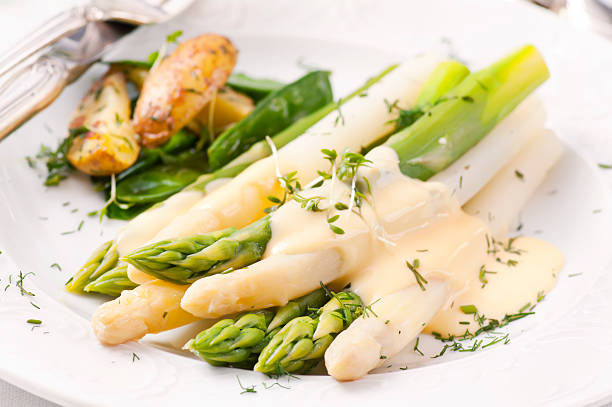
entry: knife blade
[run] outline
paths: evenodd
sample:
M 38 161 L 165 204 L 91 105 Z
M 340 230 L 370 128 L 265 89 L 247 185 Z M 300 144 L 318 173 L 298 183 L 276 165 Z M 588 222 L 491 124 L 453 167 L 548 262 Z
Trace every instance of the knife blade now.
M 75 80 L 96 61 L 100 59 L 110 46 L 131 32 L 136 27 L 132 25 L 114 22 L 91 22 L 53 45 L 32 63 L 24 63 L 11 75 L 4 79 L 0 85 L 0 122 L 2 126 L 0 130 L 0 140 L 7 136 L 23 122 L 50 104 L 61 92 L 64 87 Z

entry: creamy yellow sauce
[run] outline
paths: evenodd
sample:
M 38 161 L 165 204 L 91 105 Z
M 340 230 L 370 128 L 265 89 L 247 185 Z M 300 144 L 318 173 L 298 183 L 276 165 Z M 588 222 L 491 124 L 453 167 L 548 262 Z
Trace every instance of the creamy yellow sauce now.
M 367 156 L 374 162 L 370 167 L 360 172 L 370 180 L 372 188 L 370 203 L 362 205 L 361 214 L 335 211 L 331 213 L 305 211 L 296 201 L 287 204 L 272 217 L 273 238 L 268 245 L 264 258 L 274 255 L 307 253 L 332 248 L 340 254 L 342 260 L 334 284 L 339 289 L 350 282 L 351 289 L 361 296 L 366 305 L 373 303 L 378 299 L 417 285 L 416 276 L 405 263 L 418 261 L 417 271 L 426 279 L 445 282 L 448 289 L 445 301 L 431 320 L 424 321 L 426 333 L 433 331 L 444 335 L 460 335 L 468 329 L 473 332 L 478 328 L 472 316 L 462 312 L 460 306 L 475 305 L 480 315 L 500 320 L 507 314 L 516 313 L 527 304 L 529 308 L 554 287 L 558 273 L 564 262 L 563 255 L 552 245 L 535 238 L 521 237 L 510 243 L 493 240 L 484 221 L 463 212 L 447 186 L 440 183 L 424 182 L 407 178 L 400 173 L 396 153 L 388 147 L 378 147 Z M 307 192 L 305 196 L 321 196 L 348 203 L 350 188 L 343 183 L 338 182 Z M 339 213 L 340 217 L 334 224 L 346 231 L 340 236 L 330 230 L 326 218 Z M 427 291 L 427 282 L 422 286 Z

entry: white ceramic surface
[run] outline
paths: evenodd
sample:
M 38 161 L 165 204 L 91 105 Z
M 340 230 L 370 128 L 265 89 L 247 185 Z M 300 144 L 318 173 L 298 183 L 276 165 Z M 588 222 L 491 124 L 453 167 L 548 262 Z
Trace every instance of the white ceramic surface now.
M 580 405 L 601 403 L 612 395 L 612 282 L 608 274 L 611 247 L 609 186 L 612 178 L 593 163 L 611 161 L 612 99 L 612 45 L 598 38 L 574 32 L 540 10 L 528 6 L 482 0 L 413 2 L 409 1 L 319 0 L 306 2 L 211 0 L 199 3 L 177 20 L 161 26 L 145 27 L 123 42 L 111 57 L 143 57 L 159 46 L 165 35 L 177 29 L 185 30 L 185 37 L 208 31 L 230 35 L 240 50 L 238 70 L 288 80 L 304 72 L 304 64 L 333 70 L 335 93 L 340 96 L 389 63 L 431 48 L 453 53 L 477 68 L 522 44 L 532 42 L 545 54 L 553 77 L 540 91 L 549 111 L 549 124 L 568 145 L 568 152 L 522 214 L 525 234 L 535 234 L 559 246 L 568 258 L 557 288 L 536 309 L 536 314 L 510 325 L 511 342 L 472 354 L 451 353 L 441 358 L 418 357 L 410 349 L 390 361 L 390 367 L 355 383 L 338 383 L 329 377 L 308 376 L 268 389 L 274 381 L 256 373 L 216 368 L 176 352 L 168 352 L 179 336 L 152 338 L 143 343 L 109 348 L 100 346 L 89 329 L 88 317 L 100 300 L 70 295 L 63 291 L 63 283 L 94 246 L 112 237 L 120 222 L 107 221 L 101 226 L 85 213 L 100 207 L 103 199 L 93 193 L 86 177 L 68 180 L 59 188 L 43 188 L 39 172 L 29 169 L 23 156 L 35 154 L 41 142 L 53 145 L 64 135 L 71 110 L 102 67 L 94 68 L 67 90 L 53 105 L 0 145 L 0 258 L 5 267 L 0 268 L 0 377 L 48 399 L 68 405 L 172 405 L 222 402 L 227 403 L 311 405 L 318 402 L 377 401 L 437 404 L 459 402 L 474 405 Z M 19 270 L 29 274 L 23 285 L 36 297 L 22 296 L 14 283 Z M 424 337 L 420 347 L 428 357 L 437 353 L 442 345 Z M 236 375 L 245 386 L 256 385 L 257 394 L 242 394 Z M 34 329 L 25 321 L 30 318 L 42 319 L 44 325 Z M 80 232 L 61 234 L 76 229 L 82 220 L 86 221 Z M 62 272 L 49 266 L 59 262 Z M 10 277 L 13 283 L 5 292 Z

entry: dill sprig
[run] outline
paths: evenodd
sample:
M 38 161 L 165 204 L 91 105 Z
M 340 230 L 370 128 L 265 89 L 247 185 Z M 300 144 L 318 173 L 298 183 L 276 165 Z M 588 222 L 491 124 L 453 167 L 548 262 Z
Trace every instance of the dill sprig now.
M 422 276 L 418 270 L 420 266 L 420 262 L 419 259 L 414 259 L 412 263 L 406 260 L 406 264 L 410 271 L 414 274 L 416 282 L 420 287 L 422 291 L 425 291 L 426 289 L 425 285 L 429 282 Z
M 239 378 L 239 376 L 236 376 L 237 382 L 238 380 L 239 385 L 242 390 L 240 394 L 251 393 L 257 393 L 257 391 L 255 389 L 255 385 L 253 385 L 246 387 L 243 386 Z
M 488 279 L 486 278 L 486 274 L 497 274 L 497 272 L 493 271 L 489 271 L 485 269 L 485 265 L 483 265 L 480 267 L 479 274 L 479 280 L 482 284 L 481 288 L 484 288 L 488 283 Z

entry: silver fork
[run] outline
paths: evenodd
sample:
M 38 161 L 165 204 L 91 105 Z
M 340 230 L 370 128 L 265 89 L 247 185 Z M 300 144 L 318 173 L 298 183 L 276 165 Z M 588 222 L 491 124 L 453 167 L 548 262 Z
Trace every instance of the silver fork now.
M 88 5 L 74 8 L 59 14 L 49 20 L 38 29 L 19 42 L 0 58 L 0 141 L 26 120 L 50 104 L 61 92 L 65 86 L 75 80 L 94 62 L 118 40 L 130 32 L 138 25 L 163 22 L 175 16 L 191 4 L 194 0 L 122 0 L 97 0 Z

